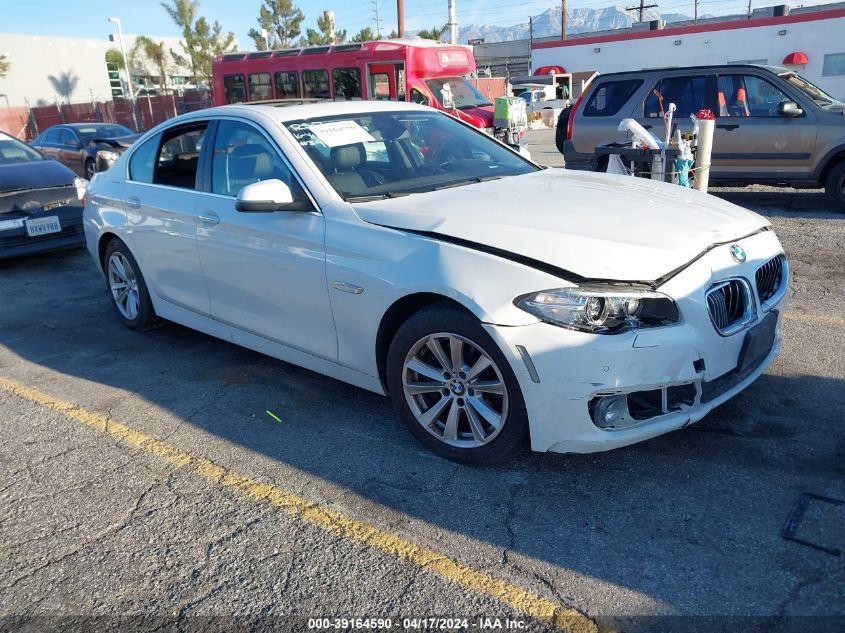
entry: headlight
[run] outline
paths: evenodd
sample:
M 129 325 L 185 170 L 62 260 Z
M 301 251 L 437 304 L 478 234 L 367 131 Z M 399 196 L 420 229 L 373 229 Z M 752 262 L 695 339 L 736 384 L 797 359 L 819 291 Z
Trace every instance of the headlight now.
M 88 180 L 82 178 L 76 177 L 73 182 L 79 200 L 82 200 L 86 193 L 89 182 Z
M 102 162 L 109 167 L 111 167 L 115 161 L 119 158 L 120 154 L 114 151 L 108 150 L 99 150 L 97 153 L 97 159 Z
M 603 334 L 616 334 L 633 329 L 662 326 L 677 323 L 679 319 L 678 309 L 674 301 L 665 295 L 641 287 L 625 285 L 596 284 L 596 285 L 554 289 L 523 296 L 516 299 L 514 304 L 545 322 L 575 330 Z

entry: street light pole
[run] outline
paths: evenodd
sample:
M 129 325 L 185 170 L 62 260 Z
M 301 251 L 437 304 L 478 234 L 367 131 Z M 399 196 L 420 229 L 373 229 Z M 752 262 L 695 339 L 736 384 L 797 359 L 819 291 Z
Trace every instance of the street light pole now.
M 130 99 L 134 102 L 134 93 L 129 66 L 124 44 L 120 19 L 116 17 L 109 17 L 108 21 L 117 25 L 118 36 L 119 44 L 124 63 L 124 69 L 125 69 L 128 82 L 128 87 Z

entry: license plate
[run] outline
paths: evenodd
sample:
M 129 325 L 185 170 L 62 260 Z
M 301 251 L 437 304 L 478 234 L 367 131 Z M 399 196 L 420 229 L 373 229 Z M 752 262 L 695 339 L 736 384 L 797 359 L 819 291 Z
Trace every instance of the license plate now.
M 747 332 L 739 355 L 738 370 L 740 374 L 752 371 L 768 356 L 774 344 L 777 325 L 778 312 L 774 310 L 767 315 L 762 321 Z
M 48 234 L 61 232 L 61 227 L 59 219 L 57 216 L 50 216 L 42 218 L 26 220 L 26 229 L 28 237 L 37 237 Z

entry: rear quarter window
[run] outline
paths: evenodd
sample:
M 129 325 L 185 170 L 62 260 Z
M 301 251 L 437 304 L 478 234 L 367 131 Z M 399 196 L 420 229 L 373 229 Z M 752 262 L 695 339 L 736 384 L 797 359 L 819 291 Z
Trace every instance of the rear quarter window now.
M 145 183 L 152 183 L 156 159 L 161 138 L 160 133 L 147 140 L 134 151 L 129 160 L 129 179 L 136 182 Z
M 583 110 L 583 116 L 589 117 L 615 116 L 629 100 L 634 93 L 644 82 L 640 79 L 627 80 L 609 81 L 601 84 L 592 91 Z

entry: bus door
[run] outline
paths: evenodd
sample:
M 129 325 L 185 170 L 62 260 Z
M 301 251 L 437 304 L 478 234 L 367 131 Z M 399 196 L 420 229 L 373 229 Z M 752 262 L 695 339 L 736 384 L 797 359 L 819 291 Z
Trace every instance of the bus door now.
M 368 73 L 369 99 L 406 101 L 405 70 L 404 62 L 391 62 L 387 63 L 368 64 Z

